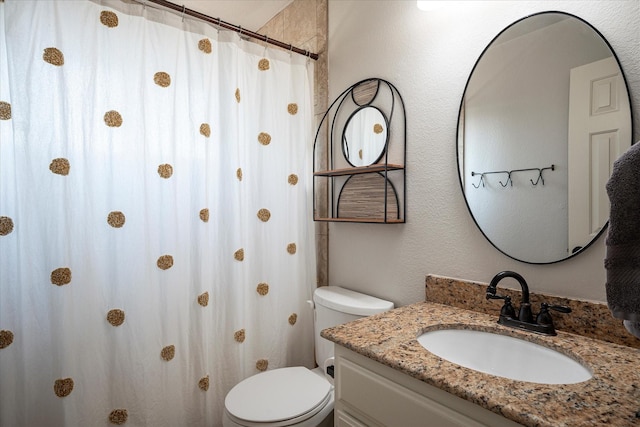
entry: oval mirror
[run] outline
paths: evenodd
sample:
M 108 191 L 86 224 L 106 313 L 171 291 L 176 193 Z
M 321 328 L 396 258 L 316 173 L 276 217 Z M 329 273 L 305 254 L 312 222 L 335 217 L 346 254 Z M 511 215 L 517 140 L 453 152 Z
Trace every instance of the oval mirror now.
M 629 97 L 625 78 L 612 48 L 599 32 L 584 20 L 562 12 L 543 12 L 519 20 L 502 31 L 486 48 L 476 63 L 468 80 L 460 107 L 457 143 L 458 167 L 461 185 L 469 211 L 485 237 L 501 252 L 519 261 L 536 264 L 554 263 L 574 256 L 590 245 L 604 230 L 608 221 L 609 203 L 605 188 L 613 162 L 632 145 L 632 123 Z
M 379 161 L 384 153 L 388 142 L 388 121 L 384 114 L 377 108 L 373 106 L 364 106 L 356 110 L 349 118 L 345 126 L 342 137 L 342 149 L 345 157 L 349 164 L 353 166 L 369 166 Z

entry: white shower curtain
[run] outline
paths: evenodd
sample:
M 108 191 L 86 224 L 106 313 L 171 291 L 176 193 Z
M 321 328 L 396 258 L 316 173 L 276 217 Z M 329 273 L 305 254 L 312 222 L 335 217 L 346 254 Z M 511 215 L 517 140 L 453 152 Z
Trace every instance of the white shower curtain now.
M 260 46 L 188 18 L 135 3 L 116 1 L 45 1 L 5 0 L 0 5 L 0 426 L 220 426 L 225 393 L 241 379 L 267 369 L 293 365 L 313 366 L 312 313 L 307 303 L 315 286 L 315 263 L 311 204 L 312 64 L 304 57 Z

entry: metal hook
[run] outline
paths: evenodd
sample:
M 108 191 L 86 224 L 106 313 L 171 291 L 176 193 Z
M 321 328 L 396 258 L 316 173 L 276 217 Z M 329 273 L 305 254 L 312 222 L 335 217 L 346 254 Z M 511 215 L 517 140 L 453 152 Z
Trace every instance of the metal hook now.
M 533 179 L 530 179 L 530 180 L 533 185 L 537 185 L 541 181 L 543 186 L 544 184 L 544 179 L 542 175 L 542 172 L 545 170 L 555 170 L 555 165 L 553 164 L 549 167 L 541 168 L 537 168 L 537 169 L 539 172 L 538 178 L 534 183 Z
M 479 188 L 481 184 L 483 188 L 485 186 L 484 177 L 484 173 L 477 173 L 472 171 L 471 174 L 471 176 L 480 175 L 480 180 L 478 183 L 478 185 L 472 184 L 474 188 Z
M 511 171 L 503 171 L 504 174 L 505 172 L 508 176 L 507 180 L 504 184 L 502 181 L 499 181 L 499 182 L 502 187 L 505 187 L 510 183 L 512 187 L 513 183 L 511 176 Z
M 536 181 L 534 183 L 533 179 L 530 179 L 530 181 L 532 184 L 533 185 L 537 185 L 541 180 L 543 186 L 544 184 L 544 180 L 542 176 L 542 169 L 538 168 L 537 167 L 538 172 L 538 176 Z

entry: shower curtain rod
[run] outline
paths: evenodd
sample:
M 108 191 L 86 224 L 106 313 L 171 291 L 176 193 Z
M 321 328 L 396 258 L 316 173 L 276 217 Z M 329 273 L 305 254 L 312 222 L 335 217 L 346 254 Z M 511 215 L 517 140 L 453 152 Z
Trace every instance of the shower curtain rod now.
M 153 3 L 171 9 L 180 13 L 183 15 L 187 15 L 210 23 L 220 27 L 240 33 L 241 36 L 245 36 L 263 41 L 264 42 L 275 45 L 284 49 L 301 54 L 315 60 L 319 59 L 317 54 L 294 46 L 268 37 L 268 36 L 244 29 L 242 27 L 223 21 L 219 18 L 214 18 L 196 11 L 165 0 L 134 0 L 142 4 Z

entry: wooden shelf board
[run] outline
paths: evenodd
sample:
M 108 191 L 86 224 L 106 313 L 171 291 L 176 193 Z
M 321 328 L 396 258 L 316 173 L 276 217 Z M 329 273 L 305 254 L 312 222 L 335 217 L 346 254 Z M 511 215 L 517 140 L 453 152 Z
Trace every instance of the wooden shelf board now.
M 376 172 L 385 172 L 385 165 L 376 164 L 371 166 L 359 167 L 345 168 L 332 170 L 320 171 L 314 173 L 314 176 L 336 176 L 351 175 L 367 173 Z M 404 166 L 395 164 L 386 164 L 386 171 L 400 170 L 404 169 Z
M 389 223 L 396 224 L 401 223 L 405 223 L 405 219 L 387 219 L 386 221 L 382 218 L 348 218 L 340 217 L 338 218 L 314 218 L 314 221 L 327 222 L 338 222 L 361 223 L 382 223 L 380 224 Z

